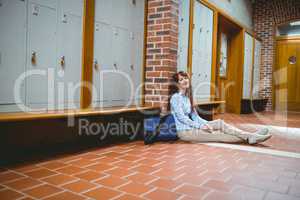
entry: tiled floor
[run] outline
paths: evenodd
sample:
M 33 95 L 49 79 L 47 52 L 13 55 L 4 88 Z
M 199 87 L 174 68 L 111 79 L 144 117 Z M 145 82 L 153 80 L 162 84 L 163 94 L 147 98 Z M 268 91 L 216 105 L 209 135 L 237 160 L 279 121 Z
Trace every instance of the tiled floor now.
M 169 143 L 158 143 L 151 146 L 145 146 L 141 141 L 126 144 L 95 148 L 82 152 L 49 158 L 31 163 L 25 163 L 15 166 L 0 168 L 0 200 L 17 199 L 45 199 L 49 200 L 60 199 L 66 200 L 87 199 L 121 199 L 125 200 L 138 199 L 176 199 L 180 200 L 205 199 L 213 199 L 222 200 L 226 199 L 277 200 L 300 199 L 300 159 L 232 149 L 215 147 L 204 144 L 194 144 L 181 142 Z M 274 137 L 264 145 L 259 145 L 256 147 L 296 152 L 300 152 L 300 141 L 291 134 L 277 133 L 273 129 Z M 264 121 L 254 115 L 242 116 L 228 114 L 217 116 L 226 120 L 226 121 L 250 130 L 249 124 L 263 125 Z M 284 118 L 274 119 L 274 113 L 263 113 L 266 118 L 273 118 L 271 125 L 281 126 L 284 122 Z M 296 128 L 300 126 L 300 118 L 295 115 L 288 117 L 289 126 Z

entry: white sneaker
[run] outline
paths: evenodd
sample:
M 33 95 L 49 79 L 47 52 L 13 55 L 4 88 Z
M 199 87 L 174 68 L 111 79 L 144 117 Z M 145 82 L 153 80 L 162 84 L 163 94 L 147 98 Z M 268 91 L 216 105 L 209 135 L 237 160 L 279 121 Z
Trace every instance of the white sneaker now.
M 248 144 L 255 144 L 263 142 L 271 138 L 273 136 L 270 134 L 262 135 L 256 134 L 254 134 L 248 138 Z
M 269 129 L 267 128 L 263 128 L 255 132 L 255 134 L 262 135 L 268 135 L 269 133 Z

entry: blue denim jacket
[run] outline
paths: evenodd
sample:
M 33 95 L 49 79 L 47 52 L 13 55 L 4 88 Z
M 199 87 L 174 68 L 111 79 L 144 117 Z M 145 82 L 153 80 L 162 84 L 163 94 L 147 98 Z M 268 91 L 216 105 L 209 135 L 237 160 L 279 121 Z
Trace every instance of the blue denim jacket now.
M 175 120 L 176 128 L 177 131 L 192 130 L 190 129 L 200 128 L 209 121 L 206 120 L 201 118 L 196 111 L 193 110 L 191 113 L 191 106 L 190 99 L 185 95 L 179 92 L 178 92 L 174 94 L 173 94 L 170 100 L 170 108 Z

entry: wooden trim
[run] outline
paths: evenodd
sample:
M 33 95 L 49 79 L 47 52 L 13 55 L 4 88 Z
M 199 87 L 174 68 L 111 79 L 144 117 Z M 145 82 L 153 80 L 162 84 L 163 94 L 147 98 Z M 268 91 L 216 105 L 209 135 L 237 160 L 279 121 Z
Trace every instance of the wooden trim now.
M 95 5 L 95 0 L 84 0 L 83 24 L 83 38 L 82 65 L 82 73 L 81 86 L 80 107 L 83 109 L 89 108 L 91 104 L 92 100 L 92 95 L 93 73 L 93 68 L 94 34 L 94 27 Z
M 225 12 L 224 10 L 217 7 L 211 3 L 207 0 L 197 0 L 199 1 L 205 5 L 206 6 L 212 9 L 213 10 L 218 12 L 218 13 L 232 22 L 236 25 L 240 27 L 241 29 L 245 29 L 248 32 L 252 34 L 254 34 L 254 32 L 250 29 L 241 23 L 236 20 Z
M 192 76 L 192 63 L 193 45 L 193 37 L 194 21 L 194 6 L 195 0 L 190 0 L 190 7 L 189 24 L 189 33 L 188 50 L 188 62 L 187 64 L 188 72 L 190 75 L 191 78 Z
M 1 113 L 0 116 L 0 122 L 6 122 L 27 121 L 34 120 L 49 119 L 53 119 L 71 117 L 80 117 L 95 116 L 106 115 L 119 114 L 123 113 L 143 111 L 152 110 L 160 110 L 160 106 L 150 106 L 148 105 L 140 107 L 133 105 L 134 106 L 125 107 L 115 106 L 117 107 L 103 108 L 81 109 L 71 110 L 49 111 L 45 113 L 25 113 L 21 112 L 15 113 Z
M 211 93 L 210 98 L 211 100 L 215 100 L 216 96 L 216 91 L 218 71 L 218 59 L 217 61 L 218 55 L 217 57 L 218 51 L 218 11 L 212 11 L 214 12 L 213 27 L 213 32 L 212 55 L 212 60 L 211 77 Z
M 204 101 L 199 100 L 195 102 L 195 106 L 204 105 L 211 105 L 220 104 L 224 104 L 227 102 L 222 100 L 216 101 L 208 101 L 206 100 Z
M 145 104 L 145 93 L 146 87 L 145 82 L 146 84 L 145 78 L 146 80 L 146 76 L 147 56 L 147 40 L 148 32 L 147 34 L 148 28 L 148 8 L 148 0 L 145 0 L 144 15 L 144 37 L 143 60 L 142 77 L 143 83 L 143 88 L 141 94 L 141 102 L 140 102 L 143 107 Z
M 251 79 L 250 94 L 250 98 L 252 101 L 253 97 L 253 86 L 254 72 L 255 56 L 255 47 L 256 49 L 255 43 L 255 39 L 253 36 L 252 41 L 253 39 L 253 44 L 252 59 L 252 64 L 251 75 Z
M 276 39 L 277 41 L 282 40 L 300 40 L 300 35 L 298 36 L 276 36 Z

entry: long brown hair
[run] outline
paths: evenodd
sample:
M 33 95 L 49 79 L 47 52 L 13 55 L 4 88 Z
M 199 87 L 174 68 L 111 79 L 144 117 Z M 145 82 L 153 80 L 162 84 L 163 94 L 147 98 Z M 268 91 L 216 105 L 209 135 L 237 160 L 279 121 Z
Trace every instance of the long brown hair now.
M 168 106 L 167 110 L 170 111 L 170 100 L 173 94 L 178 92 L 179 90 L 178 86 L 177 85 L 179 81 L 179 76 L 187 77 L 189 81 L 189 87 L 186 91 L 186 93 L 185 95 L 190 99 L 191 107 L 192 112 L 194 108 L 194 106 L 193 97 L 191 81 L 189 74 L 183 71 L 180 71 L 176 73 L 172 76 L 171 84 L 170 82 L 169 89 L 169 95 Z

